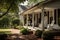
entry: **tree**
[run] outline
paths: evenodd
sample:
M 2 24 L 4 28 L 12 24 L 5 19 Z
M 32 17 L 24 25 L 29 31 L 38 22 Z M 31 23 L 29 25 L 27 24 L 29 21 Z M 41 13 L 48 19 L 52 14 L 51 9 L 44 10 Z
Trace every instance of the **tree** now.
M 0 15 L 0 18 L 7 14 L 7 13 L 12 12 L 18 12 L 19 10 L 18 6 L 20 2 L 21 3 L 25 1 L 26 0 L 0 0 L 0 12 L 2 12 L 2 15 Z M 41 1 L 43 0 L 41 0 L 28 0 L 30 5 L 30 2 L 35 2 L 33 3 Z
M 46 1 L 44 0 L 28 0 L 28 1 L 30 5 L 40 3 L 38 2 Z
M 0 27 L 2 27 L 3 26 L 2 21 L 1 19 L 0 21 Z
M 7 17 L 3 17 L 0 21 L 0 27 L 8 27 L 10 23 L 9 18 Z
M 12 22 L 13 27 L 14 26 L 15 29 L 17 25 L 18 27 L 20 24 L 20 20 L 19 19 L 14 19 Z
M 26 1 L 24 0 L 0 0 L 0 12 L 2 12 L 2 15 L 0 15 L 0 18 L 7 14 L 7 13 L 12 12 L 16 12 L 20 9 L 18 7 L 19 3 Z

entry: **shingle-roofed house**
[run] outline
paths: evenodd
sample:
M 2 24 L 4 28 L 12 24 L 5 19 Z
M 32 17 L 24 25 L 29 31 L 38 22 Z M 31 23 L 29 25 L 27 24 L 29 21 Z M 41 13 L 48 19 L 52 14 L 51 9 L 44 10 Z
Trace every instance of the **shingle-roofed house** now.
M 19 14 L 20 14 L 29 8 L 26 7 L 28 6 L 23 5 L 19 5 Z M 23 22 L 23 16 L 21 15 L 19 15 L 21 22 Z
M 23 22 L 24 20 L 23 25 L 23 26 L 27 27 L 25 26 L 29 27 L 30 26 L 34 28 L 35 27 L 39 28 L 43 30 L 46 28 L 53 29 L 51 28 L 58 29 L 59 28 L 60 30 L 59 24 L 58 26 L 60 17 L 59 14 L 60 16 L 59 12 L 60 14 L 59 10 L 60 12 L 60 0 L 45 0 L 47 1 L 43 1 L 28 9 L 21 14 L 24 18 Z M 56 26 L 56 27 L 55 28 L 55 26 Z

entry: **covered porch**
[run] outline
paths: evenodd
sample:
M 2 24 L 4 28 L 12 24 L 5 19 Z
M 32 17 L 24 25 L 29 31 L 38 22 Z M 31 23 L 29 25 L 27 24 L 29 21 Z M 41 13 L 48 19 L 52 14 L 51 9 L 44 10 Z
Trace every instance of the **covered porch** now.
M 44 29 L 52 29 L 52 28 L 57 28 L 57 29 L 60 29 L 59 27 L 59 25 L 58 25 L 59 23 L 58 22 L 59 21 L 59 18 L 60 17 L 59 14 L 60 12 L 59 11 L 60 11 L 60 8 L 59 8 L 60 7 L 59 4 L 60 2 L 57 1 L 51 2 L 51 3 L 49 2 L 49 3 L 47 2 L 47 3 L 43 3 L 43 5 L 42 6 L 39 4 L 36 5 L 37 5 L 29 9 L 21 14 L 23 15 L 23 18 L 24 20 L 23 20 L 23 25 L 24 27 L 28 27 L 28 28 L 31 27 L 31 30 L 33 28 L 44 30 Z M 54 4 L 56 4 L 55 6 Z M 57 4 L 58 4 L 58 5 Z M 54 6 L 53 6 L 54 5 Z M 55 27 L 56 26 L 56 27 Z

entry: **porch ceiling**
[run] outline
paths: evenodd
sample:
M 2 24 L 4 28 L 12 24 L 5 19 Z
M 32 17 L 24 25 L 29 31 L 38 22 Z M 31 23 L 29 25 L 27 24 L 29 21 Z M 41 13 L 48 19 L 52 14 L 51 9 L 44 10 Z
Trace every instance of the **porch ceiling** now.
M 43 11 L 41 9 L 37 7 L 38 8 L 35 8 L 28 10 L 21 15 L 31 14 L 34 13 L 34 14 L 41 13 Z M 45 11 L 50 11 L 55 9 L 53 8 L 46 8 L 48 7 L 45 8 L 44 7 Z

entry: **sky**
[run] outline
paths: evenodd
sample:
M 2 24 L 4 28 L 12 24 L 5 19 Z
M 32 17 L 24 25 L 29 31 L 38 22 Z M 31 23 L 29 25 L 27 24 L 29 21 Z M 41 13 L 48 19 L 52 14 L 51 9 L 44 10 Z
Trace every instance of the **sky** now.
M 28 5 L 28 1 L 23 2 L 25 3 L 21 3 L 21 5 Z
M 21 5 L 28 5 L 28 1 L 26 0 L 25 2 L 20 4 Z M 45 0 L 38 0 L 38 2 L 36 3 L 43 1 Z

